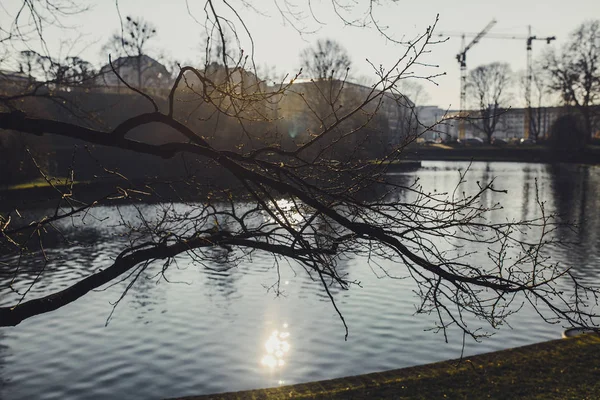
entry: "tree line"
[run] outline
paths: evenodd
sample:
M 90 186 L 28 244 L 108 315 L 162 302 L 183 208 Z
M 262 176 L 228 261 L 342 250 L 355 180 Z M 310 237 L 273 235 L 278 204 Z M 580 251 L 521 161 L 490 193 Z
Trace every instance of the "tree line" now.
M 533 63 L 531 82 L 531 93 L 529 98 L 524 97 L 529 119 L 530 137 L 537 141 L 543 138 L 541 118 L 545 108 L 551 105 L 565 107 L 565 112 L 550 132 L 550 139 L 559 147 L 578 148 L 587 144 L 600 129 L 600 20 L 591 20 L 583 23 L 572 32 L 560 49 L 550 48 Z M 518 96 L 514 91 L 519 88 L 525 96 L 527 90 L 528 80 L 525 74 L 518 75 L 513 73 L 507 63 L 495 62 L 486 65 L 482 65 L 470 71 L 468 77 L 467 89 L 473 108 L 479 111 L 479 115 L 473 119 L 472 126 L 484 134 L 490 143 L 506 112 L 517 103 Z
M 268 88 L 270 76 L 260 76 L 261 71 L 254 71 L 249 59 L 236 53 L 232 38 L 227 35 L 221 43 L 206 43 L 207 51 L 201 69 L 201 80 L 189 70 L 183 75 L 183 84 L 178 86 L 173 94 L 181 117 L 198 129 L 208 133 L 207 140 L 217 148 L 232 151 L 239 147 L 252 148 L 257 146 L 274 145 L 288 151 L 311 140 L 311 132 L 335 121 L 337 108 L 351 109 L 360 105 L 362 96 L 377 95 L 380 89 L 354 83 L 350 74 L 351 60 L 347 51 L 341 44 L 328 39 L 320 40 L 300 52 L 300 69 L 297 75 L 289 80 L 289 90 Z M 115 32 L 103 47 L 103 53 L 111 55 L 110 63 L 99 70 L 80 57 L 66 57 L 61 60 L 28 49 L 19 53 L 18 69 L 26 81 L 5 79 L 3 88 L 6 95 L 12 94 L 30 107 L 40 107 L 39 97 L 60 100 L 46 103 L 45 115 L 60 120 L 67 120 L 75 108 L 79 116 L 91 123 L 101 122 L 108 127 L 115 127 L 123 120 L 122 109 L 138 109 L 139 101 L 132 90 L 143 90 L 156 94 L 159 102 L 165 101 L 180 69 L 176 62 L 166 62 L 171 69 L 155 68 L 159 63 L 149 63 L 149 44 L 158 34 L 154 25 L 140 18 L 126 16 L 122 32 Z M 310 151 L 327 154 L 333 159 L 352 156 L 366 161 L 384 156 L 388 146 L 401 142 L 408 135 L 416 136 L 417 124 L 413 104 L 404 90 L 405 85 L 385 95 L 386 101 L 371 104 L 342 122 L 338 132 L 348 129 L 357 132 L 352 135 L 339 134 L 335 149 L 312 146 Z M 2 166 L 13 173 L 1 176 L 0 183 L 11 184 L 30 180 L 39 176 L 38 167 L 42 166 L 48 175 L 64 176 L 72 158 L 71 143 L 53 140 L 31 140 L 16 131 L 6 135 L 1 143 Z M 135 162 L 114 150 L 94 149 L 94 156 L 113 167 L 123 169 L 128 176 L 140 178 L 146 172 Z M 88 161 L 80 163 L 79 174 L 82 180 L 98 175 L 97 163 Z M 168 140 L 170 132 L 150 127 L 147 133 L 158 140 Z M 184 166 L 162 169 L 162 174 L 179 175 Z M 108 81 L 117 86 L 116 92 L 124 96 L 114 96 L 113 90 L 103 90 Z M 198 87 L 210 93 L 198 102 Z M 233 112 L 219 113 L 218 108 L 228 107 Z M 36 156 L 37 164 L 28 158 L 26 151 Z M 277 93 L 267 96 L 269 90 Z M 239 123 L 242 113 L 244 124 Z

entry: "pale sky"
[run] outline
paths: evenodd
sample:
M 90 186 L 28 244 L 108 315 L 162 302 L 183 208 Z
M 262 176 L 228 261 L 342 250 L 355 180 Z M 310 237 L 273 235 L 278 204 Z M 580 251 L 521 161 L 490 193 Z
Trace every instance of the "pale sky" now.
M 477 33 L 493 19 L 498 21 L 489 33 L 526 36 L 528 24 L 532 26 L 532 33 L 539 36 L 556 36 L 557 40 L 549 46 L 561 46 L 574 29 L 583 22 L 592 18 L 600 18 L 600 0 L 549 0 L 541 1 L 519 0 L 487 1 L 461 0 L 453 3 L 441 0 L 395 1 L 383 0 L 374 12 L 381 25 L 389 26 L 387 33 L 396 38 L 411 38 L 427 28 L 439 12 L 439 22 L 435 31 Z M 318 29 L 316 33 L 301 36 L 291 26 L 282 23 L 282 18 L 273 5 L 277 2 L 282 6 L 285 0 L 259 0 L 252 2 L 265 16 L 240 6 L 241 0 L 232 0 L 230 4 L 237 6 L 254 38 L 255 46 L 255 59 L 258 65 L 272 67 L 280 74 L 295 74 L 300 66 L 299 53 L 303 48 L 321 38 L 331 38 L 337 40 L 349 51 L 353 64 L 351 71 L 355 78 L 373 75 L 368 59 L 375 65 L 387 66 L 395 60 L 402 49 L 388 42 L 374 30 L 345 27 L 332 11 L 331 0 L 313 0 L 315 15 L 322 24 L 308 18 L 309 29 Z M 188 15 L 185 0 L 117 0 L 122 15 L 140 16 L 156 25 L 158 34 L 150 46 L 149 55 L 162 55 L 184 62 L 198 62 L 202 56 L 203 28 Z M 74 28 L 60 31 L 53 29 L 45 31 L 50 50 L 57 53 L 61 41 L 69 41 L 72 46 L 70 53 L 76 54 L 98 66 L 107 62 L 107 56 L 100 53 L 101 47 L 120 26 L 115 0 L 88 0 L 81 3 L 91 5 L 92 10 L 65 20 L 64 24 Z M 436 79 L 438 85 L 424 84 L 428 94 L 427 103 L 445 108 L 459 108 L 459 67 L 455 57 L 461 46 L 460 37 L 451 37 L 447 42 L 434 46 L 422 61 L 440 66 L 428 71 L 447 75 Z M 508 62 L 514 72 L 526 68 L 526 40 L 497 40 L 484 38 L 468 52 L 467 67 L 471 69 L 479 65 L 496 61 Z M 0 26 L 8 26 L 10 15 L 21 0 L 2 0 L 0 11 Z M 192 13 L 202 22 L 204 0 L 188 0 Z M 540 54 L 549 45 L 538 40 L 533 46 L 534 57 Z M 215 7 L 225 8 L 221 0 L 214 0 Z M 63 44 L 61 52 L 66 53 L 69 46 Z M 294 0 L 298 4 L 308 4 L 302 0 Z M 367 0 L 357 0 L 362 4 L 368 4 Z

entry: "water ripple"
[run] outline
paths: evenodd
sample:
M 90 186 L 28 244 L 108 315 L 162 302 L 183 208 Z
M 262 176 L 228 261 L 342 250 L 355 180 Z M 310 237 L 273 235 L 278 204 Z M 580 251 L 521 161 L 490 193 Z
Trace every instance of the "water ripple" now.
M 349 291 L 333 290 L 350 328 L 349 340 L 344 342 L 344 328 L 319 284 L 311 280 L 298 265 L 282 268 L 282 296 L 266 289 L 277 279 L 272 256 L 256 253 L 252 261 L 227 270 L 204 269 L 183 256 L 178 262 L 180 267 L 169 272 L 173 284 L 157 283 L 150 273 L 138 281 L 115 310 L 113 318 L 105 325 L 114 304 L 124 288 L 124 284 L 91 293 L 78 301 L 53 313 L 33 318 L 14 328 L 0 330 L 0 397 L 10 399 L 151 399 L 263 387 L 325 379 L 415 365 L 459 357 L 462 350 L 462 334 L 451 330 L 446 344 L 443 335 L 428 330 L 434 326 L 433 316 L 415 315 L 416 299 L 411 280 L 379 279 L 367 266 L 366 260 L 349 259 L 344 267 L 350 279 L 361 281 L 363 287 L 354 287 Z M 585 282 L 598 283 L 600 276 L 597 266 L 600 261 L 598 200 L 600 196 L 600 174 L 598 170 L 579 172 L 535 164 L 472 163 L 473 181 L 496 175 L 496 187 L 507 187 L 513 202 L 501 216 L 530 217 L 533 197 L 526 193 L 537 179 L 550 208 L 557 208 L 581 225 L 579 231 L 562 233 L 565 238 L 579 243 L 578 252 L 560 249 L 552 256 L 557 260 L 572 264 Z M 84 278 L 100 265 L 111 262 L 124 239 L 91 218 L 75 244 L 49 249 L 49 256 L 57 261 L 46 266 L 44 284 L 34 287 L 33 297 L 65 287 L 74 278 Z M 526 308 L 508 320 L 513 328 L 503 327 L 491 338 L 480 343 L 467 339 L 464 352 L 468 355 L 532 343 L 560 337 L 561 326 L 543 324 L 532 310 Z M 456 163 L 423 162 L 424 169 L 416 173 L 424 186 L 436 184 L 441 192 L 457 178 Z M 288 351 L 279 355 L 265 347 L 275 331 L 287 333 Z M 109 207 L 96 210 L 96 215 L 117 224 L 118 220 Z M 19 290 L 32 280 L 40 265 L 33 262 L 27 264 L 29 279 L 20 283 Z M 14 293 L 0 293 L 0 304 L 13 304 Z M 402 275 L 402 267 L 381 262 L 382 266 Z M 260 363 L 267 353 L 282 363 Z M 0 280 L 3 288 L 10 276 L 1 273 Z

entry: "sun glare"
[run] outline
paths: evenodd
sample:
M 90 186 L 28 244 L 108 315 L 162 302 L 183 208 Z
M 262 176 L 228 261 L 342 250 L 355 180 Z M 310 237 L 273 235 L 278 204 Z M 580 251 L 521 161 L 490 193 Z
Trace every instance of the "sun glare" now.
M 274 330 L 265 343 L 266 354 L 262 357 L 261 364 L 266 367 L 273 369 L 285 366 L 286 362 L 284 358 L 290 349 L 290 345 L 288 341 L 290 334 L 287 330 L 283 331 L 278 330 Z M 288 325 L 287 323 L 283 324 L 283 328 L 287 329 Z

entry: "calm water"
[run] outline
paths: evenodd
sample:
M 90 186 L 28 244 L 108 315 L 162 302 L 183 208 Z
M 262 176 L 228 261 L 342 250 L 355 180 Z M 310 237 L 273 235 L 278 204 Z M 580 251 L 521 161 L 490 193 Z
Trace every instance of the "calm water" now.
M 433 320 L 425 315 L 414 315 L 417 300 L 410 281 L 378 277 L 362 259 L 348 259 L 342 265 L 351 280 L 362 281 L 362 286 L 335 295 L 350 327 L 349 340 L 344 342 L 344 329 L 319 284 L 311 281 L 296 265 L 281 268 L 285 296 L 277 297 L 266 288 L 276 281 L 273 259 L 267 256 L 254 256 L 253 261 L 227 271 L 213 270 L 189 263 L 182 257 L 169 276 L 171 283 L 160 281 L 150 274 L 138 281 L 118 307 L 111 321 L 105 326 L 108 315 L 123 289 L 122 285 L 89 294 L 79 301 L 50 314 L 36 317 L 14 328 L 0 328 L 0 399 L 54 399 L 161 398 L 265 387 L 331 378 L 415 365 L 460 357 L 462 335 L 452 331 L 447 344 L 441 334 L 432 333 Z M 509 189 L 509 195 L 494 194 L 485 199 L 491 204 L 501 200 L 506 208 L 497 218 L 530 218 L 536 216 L 535 195 L 536 179 L 541 198 L 571 221 L 581 224 L 575 232 L 565 231 L 559 234 L 578 243 L 572 250 L 558 249 L 553 257 L 571 264 L 583 279 L 593 283 L 600 280 L 599 206 L 600 198 L 600 168 L 507 163 L 474 163 L 466 188 L 476 189 L 476 182 L 496 177 L 496 187 Z M 38 286 L 40 293 L 62 287 L 74 277 L 84 276 L 105 263 L 118 251 L 120 238 L 97 221 L 89 220 L 84 228 L 77 228 L 78 246 L 52 248 L 50 255 L 64 259 L 48 267 L 54 278 L 48 286 Z M 525 309 L 514 317 L 491 338 L 479 343 L 467 341 L 465 354 L 474 354 L 558 338 L 562 330 L 561 326 L 544 324 L 532 310 Z M 427 162 L 420 171 L 397 177 L 411 180 L 418 177 L 426 190 L 449 191 L 458 180 L 457 169 L 465 163 Z M 114 208 L 96 210 L 98 217 L 116 218 Z M 0 292 L 0 304 L 9 304 L 9 294 Z

